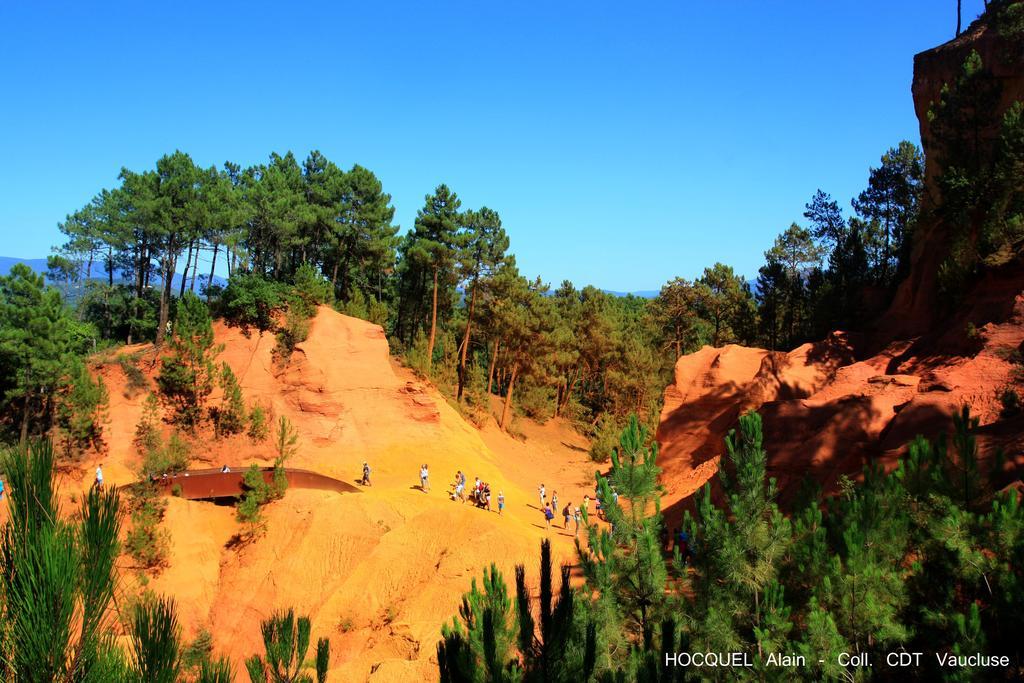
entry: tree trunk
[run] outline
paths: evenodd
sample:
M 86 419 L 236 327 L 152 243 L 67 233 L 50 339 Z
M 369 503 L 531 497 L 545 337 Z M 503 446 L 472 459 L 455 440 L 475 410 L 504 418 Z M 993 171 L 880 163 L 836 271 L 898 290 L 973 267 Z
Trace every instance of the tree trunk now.
M 107 258 L 108 264 L 108 286 L 112 288 L 114 283 L 114 262 L 112 250 L 112 246 L 108 245 L 108 254 Z
M 213 247 L 213 251 L 211 268 L 209 280 L 207 286 L 207 290 L 212 287 L 215 274 L 215 270 L 219 248 L 219 243 L 214 240 Z
M 496 339 L 493 345 L 492 355 L 489 369 L 487 387 L 487 392 L 488 396 L 491 394 L 497 358 L 500 348 L 500 339 Z
M 20 430 L 20 442 L 23 446 L 26 443 L 28 436 L 29 419 L 31 400 L 30 392 L 26 390 L 23 408 L 23 412 Z
M 460 361 L 458 372 L 458 382 L 457 401 L 461 401 L 464 391 L 466 368 L 467 358 L 471 335 L 471 328 L 478 288 L 474 278 L 467 318 L 467 322 L 461 350 Z
M 168 254 L 164 257 L 163 270 L 163 279 L 160 306 L 160 312 L 158 326 L 156 333 L 156 346 L 159 347 L 164 339 L 166 328 L 169 318 L 169 307 L 171 299 L 171 292 L 173 284 L 173 276 L 176 264 L 176 258 L 173 252 L 174 246 L 172 241 L 168 246 Z
M 198 272 L 199 264 L 199 258 L 201 247 L 201 243 L 196 245 L 194 260 L 194 263 L 192 269 L 192 274 L 190 286 L 190 291 L 195 292 L 195 284 Z
M 506 427 L 511 410 L 514 384 L 517 377 L 518 368 L 518 364 L 514 362 L 509 380 L 500 423 L 500 428 L 504 431 Z
M 193 246 L 194 240 L 188 244 L 189 246 L 185 266 L 182 274 L 181 283 L 179 294 L 179 298 L 183 297 L 185 291 L 187 278 L 192 257 Z M 170 277 L 172 280 L 174 274 L 172 270 Z
M 432 365 L 432 358 L 436 335 L 437 307 L 438 271 L 436 266 L 433 271 L 433 285 L 432 304 L 431 325 L 427 353 L 427 363 L 429 369 Z
M 957 19 L 956 36 L 960 36 L 961 32 L 962 4 L 962 0 L 957 0 Z

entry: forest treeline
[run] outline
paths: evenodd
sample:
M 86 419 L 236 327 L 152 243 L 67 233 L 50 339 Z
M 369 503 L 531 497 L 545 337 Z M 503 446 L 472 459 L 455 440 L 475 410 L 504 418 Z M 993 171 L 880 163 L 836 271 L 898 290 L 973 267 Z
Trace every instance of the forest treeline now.
M 70 214 L 59 226 L 66 239 L 49 259 L 48 283 L 21 268 L 0 280 L 0 381 L 12 431 L 23 436 L 48 432 L 62 421 L 60 396 L 101 392 L 72 360 L 102 345 L 148 341 L 163 344 L 186 292 L 201 296 L 213 314 L 233 323 L 276 333 L 286 352 L 306 335 L 310 310 L 296 310 L 294 295 L 384 325 L 394 352 L 452 396 L 468 417 L 478 422 L 491 413 L 491 396 L 502 399 L 496 415 L 502 428 L 516 432 L 516 416 L 569 418 L 595 439 L 594 457 L 605 460 L 627 414 L 636 413 L 653 425 L 675 358 L 706 345 L 740 343 L 784 350 L 838 328 L 857 328 L 886 301 L 905 270 L 921 193 L 922 159 L 916 146 L 904 142 L 885 153 L 846 217 L 838 203 L 819 190 L 806 205 L 802 222 L 785 229 L 765 253 L 765 264 L 753 282 L 718 262 L 692 280 L 673 278 L 654 299 L 616 295 L 564 281 L 556 287 L 520 273 L 499 213 L 490 207 L 466 208 L 454 190 L 443 184 L 426 196 L 411 229 L 400 235 L 391 199 L 373 172 L 357 164 L 346 171 L 315 150 L 302 162 L 292 154 L 272 154 L 267 163 L 244 168 L 234 162 L 204 169 L 180 150 L 160 158 L 152 170 L 122 170 L 117 187 L 101 190 L 88 205 Z M 74 439 L 83 444 L 95 435 L 80 427 Z M 106 277 L 89 277 L 99 266 Z M 23 334 L 34 326 L 45 333 Z

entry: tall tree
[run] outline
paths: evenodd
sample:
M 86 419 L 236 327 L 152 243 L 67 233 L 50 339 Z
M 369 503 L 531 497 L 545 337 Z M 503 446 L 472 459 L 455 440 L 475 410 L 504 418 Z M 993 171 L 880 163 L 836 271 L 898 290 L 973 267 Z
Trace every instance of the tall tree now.
M 803 335 L 805 312 L 808 306 L 808 295 L 805 284 L 808 273 L 820 262 L 820 249 L 815 246 L 809 231 L 793 223 L 785 232 L 777 237 L 773 246 L 765 255 L 767 261 L 780 263 L 785 270 L 788 287 L 785 292 L 783 321 L 787 330 L 786 345 L 796 344 Z
M 459 241 L 458 235 L 460 200 L 445 184 L 437 186 L 434 193 L 425 197 L 425 205 L 418 212 L 405 255 L 409 262 L 405 277 L 419 281 L 417 288 L 408 287 L 403 291 L 411 297 L 424 291 L 423 280 L 429 277 L 429 290 L 431 298 L 427 352 L 427 364 L 431 363 L 437 334 L 439 298 L 449 298 L 454 287 L 456 258 Z M 402 302 L 407 307 L 410 303 L 414 310 L 419 310 L 418 301 Z M 417 319 L 413 329 L 420 329 L 421 323 Z
M 809 203 L 805 205 L 805 211 L 803 215 L 810 223 L 812 236 L 829 249 L 834 248 L 842 239 L 846 231 L 846 223 L 838 203 L 832 199 L 830 195 L 818 189 Z
M 462 400 L 466 379 L 466 366 L 471 339 L 471 331 L 478 299 L 481 279 L 490 276 L 504 260 L 509 244 L 509 239 L 502 227 L 500 217 L 496 211 L 484 207 L 478 211 L 471 210 L 464 213 L 461 220 L 463 233 L 461 239 L 461 250 L 459 256 L 460 279 L 468 288 L 468 304 L 466 316 L 466 325 L 461 344 L 458 369 L 458 379 L 457 400 Z
M 911 230 L 917 215 L 923 186 L 923 156 L 919 148 L 907 141 L 901 141 L 897 147 L 888 149 L 881 158 L 881 166 L 869 169 L 868 186 L 852 203 L 854 209 L 863 220 L 878 227 L 881 234 L 878 253 L 872 265 L 878 273 L 877 278 L 880 283 L 890 285 L 901 266 L 905 268 L 908 255 Z
M 735 274 L 732 268 L 717 262 L 714 266 L 705 269 L 703 274 L 697 281 L 695 289 L 695 303 L 702 316 L 709 321 L 712 330 L 711 337 L 712 346 L 717 347 L 740 340 L 737 333 L 744 325 L 744 316 L 749 316 L 753 307 L 752 295 L 741 277 Z
M 556 314 L 550 297 L 546 296 L 547 288 L 539 279 L 531 282 L 520 276 L 514 266 L 501 269 L 500 275 L 501 283 L 497 283 L 496 290 L 502 292 L 502 298 L 491 302 L 492 325 L 502 348 L 502 360 L 507 372 L 505 387 L 505 398 L 499 424 L 502 429 L 506 429 L 512 414 L 513 399 L 516 383 L 523 375 L 538 375 L 542 373 L 553 349 L 553 334 L 556 323 Z
M 335 223 L 336 251 L 331 281 L 339 300 L 348 301 L 352 296 L 352 287 L 354 280 L 366 295 L 374 293 L 378 302 L 382 300 L 382 279 L 394 264 L 397 226 L 392 224 L 395 210 L 390 204 L 392 196 L 384 192 L 381 182 L 370 170 L 355 164 L 344 176 L 340 212 Z
M 27 265 L 18 263 L 12 267 L 9 275 L 0 277 L 0 383 L 9 415 L 20 414 L 20 440 L 24 444 L 35 419 L 42 432 L 53 426 L 57 398 L 68 377 L 66 371 L 71 356 L 84 351 L 92 331 L 71 318 L 56 289 L 45 287 L 44 276 L 34 273 Z
M 666 347 L 672 347 L 676 360 L 685 353 L 695 351 L 704 340 L 703 327 L 697 311 L 697 294 L 694 284 L 683 278 L 676 277 L 663 286 L 653 304 L 653 311 Z

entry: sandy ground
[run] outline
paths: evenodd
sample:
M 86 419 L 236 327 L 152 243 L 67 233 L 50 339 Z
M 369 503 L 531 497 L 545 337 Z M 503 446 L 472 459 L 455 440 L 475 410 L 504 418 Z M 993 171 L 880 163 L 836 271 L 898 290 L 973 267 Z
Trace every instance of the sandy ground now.
M 586 453 L 587 441 L 557 419 L 540 426 L 524 421 L 525 441 L 512 440 L 492 422 L 478 431 L 431 387 L 391 361 L 381 327 L 322 308 L 312 323 L 310 334 L 285 367 L 276 366 L 271 353 L 275 340 L 216 324 L 216 338 L 225 347 L 218 359 L 228 363 L 238 377 L 247 402 L 264 405 L 276 416 L 287 416 L 299 433 L 299 452 L 288 465 L 311 469 L 354 483 L 364 460 L 371 464 L 373 485 L 347 495 L 296 489 L 266 508 L 268 532 L 255 542 L 239 547 L 230 542 L 239 530 L 231 507 L 171 498 L 164 522 L 172 541 L 168 566 L 148 580 L 148 589 L 176 597 L 186 637 L 206 628 L 213 633 L 216 650 L 230 655 L 240 671 L 244 658 L 260 650 L 259 621 L 278 609 L 292 607 L 312 617 L 316 634 L 331 638 L 333 681 L 404 681 L 436 679 L 436 647 L 442 624 L 457 614 L 462 595 L 488 564 L 495 563 L 512 586 L 514 565 L 524 563 L 531 580 L 536 580 L 540 540 L 550 538 L 558 560 L 575 563 L 574 535 L 559 528 L 546 529 L 538 504 L 537 486 L 559 493 L 560 506 L 593 490 L 594 467 Z M 88 460 L 69 489 L 85 490 L 101 460 L 108 483 L 132 482 L 139 459 L 131 442 L 146 392 L 129 390 L 121 367 L 110 362 L 101 369 L 111 394 L 108 453 Z M 271 440 L 254 445 L 245 435 L 217 441 L 203 432 L 195 440 L 199 462 L 236 467 L 269 462 L 273 455 Z M 459 469 L 492 484 L 494 512 L 451 501 L 447 488 Z M 141 367 L 151 375 L 157 368 L 152 349 L 140 346 L 122 352 L 141 354 Z M 136 574 L 125 557 L 124 592 L 139 590 Z M 419 464 L 430 465 L 431 491 L 419 490 Z M 501 517 L 497 512 L 497 491 L 504 491 L 507 508 Z

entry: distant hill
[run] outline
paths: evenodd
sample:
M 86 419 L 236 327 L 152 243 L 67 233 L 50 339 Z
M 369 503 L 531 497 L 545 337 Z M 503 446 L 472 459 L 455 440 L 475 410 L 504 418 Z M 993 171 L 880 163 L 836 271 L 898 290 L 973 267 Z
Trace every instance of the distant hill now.
M 43 258 L 24 258 L 0 256 L 0 276 L 7 275 L 15 264 L 20 263 L 26 264 L 36 272 L 45 274 L 47 270 L 47 260 Z M 92 263 L 89 279 L 106 281 L 109 277 L 102 262 Z M 180 288 L 181 274 L 176 273 L 173 280 L 172 289 Z M 213 279 L 213 284 L 222 286 L 226 285 L 226 279 L 215 275 Z M 115 282 L 120 283 L 126 281 L 121 271 L 115 271 L 114 276 Z M 197 283 L 198 287 L 200 279 L 204 284 L 208 275 L 201 273 Z
M 652 299 L 657 297 L 659 293 L 659 290 L 640 290 L 629 292 L 624 292 L 609 290 L 601 290 L 606 293 L 615 296 L 622 296 L 622 297 L 631 295 L 637 297 L 647 299 Z

